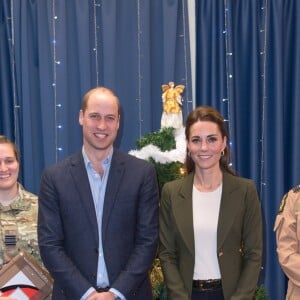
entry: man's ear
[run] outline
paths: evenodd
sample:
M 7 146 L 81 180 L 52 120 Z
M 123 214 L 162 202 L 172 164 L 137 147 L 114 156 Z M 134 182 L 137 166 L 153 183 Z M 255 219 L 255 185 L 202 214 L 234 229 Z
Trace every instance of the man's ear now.
M 83 112 L 81 109 L 79 112 L 79 116 L 78 121 L 79 119 L 79 124 L 82 125 L 83 123 Z

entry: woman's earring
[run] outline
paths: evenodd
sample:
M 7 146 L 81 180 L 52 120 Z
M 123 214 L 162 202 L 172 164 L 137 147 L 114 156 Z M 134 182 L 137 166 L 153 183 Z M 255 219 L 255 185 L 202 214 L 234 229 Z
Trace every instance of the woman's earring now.
M 225 153 L 224 150 L 221 152 L 221 156 L 224 156 Z

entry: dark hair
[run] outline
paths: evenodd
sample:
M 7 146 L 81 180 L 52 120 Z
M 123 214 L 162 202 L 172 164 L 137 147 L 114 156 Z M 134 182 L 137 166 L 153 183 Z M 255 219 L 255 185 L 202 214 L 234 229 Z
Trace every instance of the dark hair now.
M 94 93 L 96 92 L 100 92 L 112 95 L 114 97 L 115 97 L 118 107 L 118 114 L 120 114 L 120 102 L 117 96 L 111 89 L 104 87 L 99 86 L 99 87 L 94 88 L 88 91 L 83 97 L 82 106 L 81 104 L 81 109 L 83 112 L 84 113 L 86 111 L 88 104 L 89 97 Z
M 5 136 L 4 135 L 0 135 L 0 144 L 8 144 L 12 146 L 15 157 L 18 162 L 20 161 L 20 157 L 19 152 L 16 145 Z
M 190 112 L 187 118 L 185 126 L 185 137 L 188 142 L 190 135 L 190 129 L 193 124 L 199 121 L 209 121 L 217 124 L 222 136 L 222 138 L 227 137 L 227 144 L 224 150 L 224 155 L 221 156 L 220 161 L 220 166 L 221 170 L 229 173 L 234 175 L 236 173 L 229 167 L 230 159 L 230 149 L 228 145 L 229 140 L 226 125 L 222 116 L 219 112 L 212 107 L 208 106 L 198 106 L 194 110 Z M 195 168 L 195 164 L 187 150 L 186 154 L 185 163 L 186 172 L 191 173 Z

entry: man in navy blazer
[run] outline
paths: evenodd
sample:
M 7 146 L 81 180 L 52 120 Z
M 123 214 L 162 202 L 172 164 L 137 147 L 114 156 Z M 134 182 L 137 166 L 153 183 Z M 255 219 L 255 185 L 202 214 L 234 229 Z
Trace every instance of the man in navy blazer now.
M 83 144 L 82 151 L 69 157 L 44 171 L 41 181 L 39 198 L 38 233 L 40 251 L 42 260 L 54 279 L 52 300 L 96 300 L 125 299 L 152 300 L 152 291 L 148 273 L 157 252 L 158 234 L 158 210 L 159 196 L 157 179 L 154 167 L 149 163 L 119 151 L 112 146 L 117 135 L 120 118 L 120 103 L 114 92 L 102 86 L 91 90 L 84 96 L 79 118 L 83 133 Z

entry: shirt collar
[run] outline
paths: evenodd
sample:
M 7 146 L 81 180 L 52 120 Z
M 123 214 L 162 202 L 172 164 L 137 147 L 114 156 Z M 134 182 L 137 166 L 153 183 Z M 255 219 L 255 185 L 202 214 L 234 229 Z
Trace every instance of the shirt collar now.
M 87 155 L 84 148 L 84 144 L 82 147 L 82 153 L 84 161 L 84 163 L 87 169 L 88 168 L 92 168 L 92 164 Z M 109 165 L 110 165 L 113 153 L 113 146 L 109 153 L 105 159 L 101 161 L 101 164 L 105 167 Z

